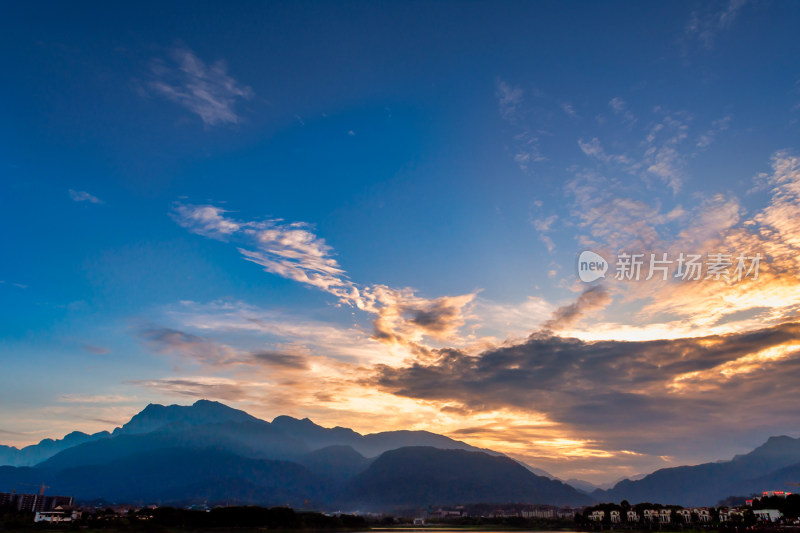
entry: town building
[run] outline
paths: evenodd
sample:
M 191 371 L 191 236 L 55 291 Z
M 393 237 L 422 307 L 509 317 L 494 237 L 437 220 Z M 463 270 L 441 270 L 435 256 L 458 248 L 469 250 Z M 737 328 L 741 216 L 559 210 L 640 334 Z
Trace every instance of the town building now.
M 73 498 L 62 496 L 46 496 L 42 494 L 29 494 L 12 492 L 10 493 L 0 493 L 0 507 L 4 507 L 8 506 L 14 508 L 19 511 L 34 512 L 43 512 L 50 511 L 59 506 L 64 507 L 73 507 Z
M 753 510 L 753 512 L 758 519 L 764 522 L 776 522 L 780 520 L 783 516 L 779 510 L 775 509 L 761 509 L 757 510 Z
M 35 513 L 34 522 L 38 523 L 42 522 L 55 523 L 66 523 L 75 521 L 80 519 L 82 515 L 80 511 L 62 507 L 63 506 L 58 506 L 50 511 L 39 511 Z

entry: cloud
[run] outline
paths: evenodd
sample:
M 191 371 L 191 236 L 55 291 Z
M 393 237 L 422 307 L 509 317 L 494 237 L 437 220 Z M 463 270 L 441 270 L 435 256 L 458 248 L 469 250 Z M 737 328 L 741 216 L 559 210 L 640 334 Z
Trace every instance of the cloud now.
M 152 78 L 148 85 L 149 90 L 178 104 L 199 116 L 207 126 L 233 124 L 241 122 L 241 117 L 235 110 L 236 104 L 241 100 L 248 100 L 254 95 L 250 87 L 241 85 L 227 73 L 227 67 L 224 61 L 218 61 L 208 66 L 188 48 L 178 47 L 171 51 L 169 60 L 161 59 L 154 60 L 151 69 Z
M 630 123 L 636 122 L 636 118 L 632 112 L 628 109 L 627 104 L 621 97 L 616 97 L 611 100 L 608 103 L 609 106 L 616 115 L 622 116 L 624 120 Z
M 89 344 L 85 344 L 81 347 L 87 352 L 96 355 L 106 355 L 112 352 L 110 349 L 106 347 Z
M 619 155 L 607 154 L 598 138 L 594 137 L 591 141 L 586 142 L 581 139 L 578 140 L 578 144 L 584 154 L 591 156 L 607 164 L 610 164 L 614 163 L 624 165 L 629 165 L 632 163 L 631 159 L 624 155 Z
M 560 102 L 559 106 L 560 105 L 562 109 L 567 115 L 571 117 L 576 118 L 578 117 L 578 115 L 574 108 L 572 104 L 568 102 Z
M 648 174 L 656 176 L 672 189 L 673 193 L 677 193 L 681 188 L 685 175 L 686 157 L 679 151 L 679 147 L 688 136 L 690 116 L 684 113 L 665 113 L 660 122 L 652 126 L 645 142 L 647 147 L 642 160 L 642 164 Z
M 153 351 L 157 353 L 178 355 L 211 367 L 240 366 L 244 365 L 269 367 L 282 370 L 308 370 L 308 358 L 306 354 L 264 349 L 248 350 L 237 348 L 210 338 L 204 337 L 176 329 L 160 327 L 147 329 L 140 331 L 139 335 Z
M 244 382 L 239 380 L 217 377 L 193 376 L 188 377 L 147 380 L 133 380 L 126 383 L 156 390 L 168 394 L 192 398 L 218 400 L 216 401 L 238 402 L 257 398 L 258 384 Z
M 188 205 L 179 203 L 174 206 L 172 214 L 177 223 L 191 232 L 211 238 L 239 242 L 238 250 L 245 260 L 260 265 L 268 272 L 319 289 L 336 297 L 340 303 L 377 316 L 374 322 L 374 337 L 389 344 L 422 349 L 418 344 L 424 335 L 439 339 L 451 337 L 465 322 L 465 311 L 476 294 L 431 299 L 420 297 L 410 288 L 396 289 L 383 285 L 364 286 L 351 281 L 333 256 L 333 249 L 314 233 L 311 225 L 301 222 L 288 222 L 278 219 L 241 221 L 230 218 L 225 210 L 209 205 Z
M 786 323 L 772 327 L 741 333 L 669 340 L 588 342 L 573 338 L 535 334 L 522 343 L 499 346 L 474 356 L 452 349 L 439 350 L 437 359 L 402 367 L 378 366 L 372 380 L 374 385 L 390 393 L 417 399 L 459 405 L 473 414 L 504 408 L 527 410 L 571 429 L 573 433 L 642 453 L 666 452 L 672 446 L 700 432 L 737 431 L 741 433 L 766 426 L 779 426 L 797 418 L 800 391 L 776 390 L 774 384 L 790 382 L 800 376 L 800 323 Z M 672 428 L 668 436 L 663 431 L 664 426 Z M 782 405 L 780 409 L 769 409 L 769 405 Z
M 774 323 L 791 319 L 800 309 L 800 282 L 796 274 L 800 268 L 800 226 L 795 215 L 800 209 L 800 158 L 782 150 L 772 156 L 772 172 L 760 175 L 757 180 L 761 185 L 769 188 L 771 197 L 767 205 L 748 217 L 738 199 L 717 194 L 705 199 L 684 218 L 688 221 L 674 239 L 663 241 L 657 246 L 676 255 L 680 252 L 729 253 L 732 257 L 761 255 L 758 279 L 730 280 L 726 282 L 704 283 L 657 284 L 650 287 L 633 285 L 628 289 L 639 298 L 647 298 L 647 302 L 640 310 L 641 317 L 670 316 L 703 327 L 737 327 L 737 322 L 730 322 L 732 316 L 744 320 L 738 327 L 752 327 L 756 324 Z
M 584 228 L 588 233 L 580 236 L 580 243 L 586 247 L 610 249 L 616 251 L 623 248 L 632 249 L 651 249 L 656 243 L 661 242 L 660 227 L 676 217 L 679 212 L 662 213 L 661 206 L 657 201 L 653 203 L 626 196 L 629 192 L 616 180 L 612 180 L 594 171 L 577 172 L 576 177 L 566 185 L 566 190 L 573 198 L 573 204 L 570 211 L 579 228 Z
M 555 248 L 555 244 L 552 239 L 548 234 L 552 229 L 553 224 L 559 219 L 558 215 L 552 214 L 550 216 L 533 220 L 533 225 L 535 229 L 539 234 L 539 238 L 546 246 L 549 252 L 553 252 Z
M 96 395 L 74 394 L 65 394 L 60 396 L 59 401 L 67 403 L 96 403 L 100 404 L 121 403 L 129 403 L 137 400 L 137 398 L 123 395 Z
M 506 120 L 512 122 L 516 121 L 519 117 L 520 107 L 523 101 L 524 91 L 519 87 L 512 86 L 503 80 L 498 80 L 495 94 L 498 100 L 498 105 L 501 117 Z
M 176 204 L 173 208 L 172 217 L 177 223 L 186 229 L 196 234 L 221 240 L 230 235 L 236 232 L 240 229 L 239 225 L 223 216 L 229 211 L 213 206 L 207 205 L 196 206 L 192 205 Z
M 602 285 L 595 285 L 584 290 L 580 295 L 576 301 L 571 304 L 560 307 L 554 312 L 552 318 L 543 324 L 543 328 L 547 330 L 559 330 L 573 325 L 587 314 L 595 310 L 604 308 L 613 300 Z
M 140 331 L 139 335 L 152 350 L 158 353 L 175 354 L 188 357 L 207 364 L 224 365 L 240 362 L 243 354 L 239 350 L 193 334 L 170 328 L 152 328 Z
M 539 146 L 539 135 L 533 132 L 527 123 L 526 117 L 527 113 L 524 107 L 524 91 L 519 86 L 513 86 L 502 80 L 497 81 L 495 95 L 497 99 L 500 116 L 514 129 L 513 142 L 510 148 L 513 153 L 513 158 L 522 170 L 527 170 L 531 163 L 546 161 L 546 157 L 541 154 Z
M 642 142 L 628 146 L 624 153 L 611 153 L 605 149 L 600 139 L 596 136 L 587 141 L 582 138 L 578 138 L 578 145 L 583 153 L 610 167 L 615 171 L 621 170 L 630 175 L 639 177 L 649 184 L 655 178 L 662 182 L 675 194 L 680 191 L 687 176 L 686 168 L 688 159 L 694 154 L 686 152 L 684 147 L 690 131 L 690 127 L 693 117 L 685 111 L 669 112 L 657 106 L 652 110 L 655 117 L 642 131 L 644 138 Z M 728 128 L 731 117 L 725 117 L 712 123 L 711 128 L 700 136 L 696 142 L 696 148 L 706 148 L 720 132 Z M 616 114 L 622 115 L 629 124 L 628 128 L 632 128 L 637 119 L 629 110 L 625 101 L 618 97 L 610 100 L 609 105 Z
M 227 217 L 227 211 L 211 205 L 187 205 L 178 203 L 173 208 L 172 216 L 177 223 L 193 233 L 222 240 L 234 237 L 246 244 L 249 248 L 239 248 L 239 252 L 249 261 L 261 265 L 268 272 L 325 290 L 348 302 L 360 301 L 354 285 L 344 277 L 344 272 L 331 255 L 332 249 L 320 238 L 315 235 L 307 223 L 286 223 L 279 219 L 243 222 Z
M 265 365 L 292 369 L 299 370 L 305 370 L 309 368 L 308 363 L 305 357 L 300 355 L 271 351 L 259 351 L 251 354 L 254 359 L 265 364 Z
M 28 288 L 28 285 L 16 282 L 8 282 L 4 280 L 0 280 L 0 284 L 5 285 L 5 284 L 9 284 L 14 287 L 18 289 L 22 289 L 23 290 Z
M 102 205 L 106 202 L 93 195 L 85 191 L 77 191 L 69 188 L 68 192 L 71 199 L 76 202 L 85 202 Z
M 718 10 L 711 7 L 720 3 L 711 3 L 703 4 L 704 11 L 693 11 L 684 29 L 684 42 L 698 42 L 706 50 L 712 50 L 717 35 L 731 26 L 747 2 L 746 0 L 726 0 Z
M 710 146 L 715 140 L 718 134 L 728 129 L 731 121 L 731 116 L 727 116 L 712 122 L 712 127 L 703 134 L 697 139 L 696 146 L 697 148 L 704 149 Z

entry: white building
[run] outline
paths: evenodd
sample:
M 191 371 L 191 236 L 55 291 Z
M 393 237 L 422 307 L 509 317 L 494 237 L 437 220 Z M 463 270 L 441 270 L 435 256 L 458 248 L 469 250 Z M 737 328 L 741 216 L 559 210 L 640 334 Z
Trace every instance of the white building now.
M 43 522 L 54 523 L 60 523 L 71 522 L 80 519 L 82 514 L 80 511 L 68 509 L 59 506 L 50 511 L 38 511 L 35 513 L 34 520 L 35 523 Z
M 719 510 L 719 518 L 720 522 L 726 522 L 734 520 L 737 517 L 741 517 L 742 513 L 736 509 L 732 509 L 724 508 Z
M 765 522 L 776 522 L 782 518 L 782 514 L 779 510 L 775 509 L 762 509 L 758 510 L 753 510 L 753 512 L 758 519 Z
M 631 509 L 627 511 L 627 521 L 630 523 L 634 523 L 639 522 L 640 518 L 637 512 L 636 511 Z
M 711 521 L 711 517 L 710 510 L 706 508 L 692 508 L 690 511 L 698 516 L 698 521 L 702 523 L 707 523 Z
M 601 522 L 604 518 L 606 513 L 602 510 L 595 510 L 590 514 L 589 519 L 592 521 L 597 522 Z
M 562 508 L 557 511 L 557 517 L 563 519 L 573 519 L 575 516 L 575 510 L 571 508 Z

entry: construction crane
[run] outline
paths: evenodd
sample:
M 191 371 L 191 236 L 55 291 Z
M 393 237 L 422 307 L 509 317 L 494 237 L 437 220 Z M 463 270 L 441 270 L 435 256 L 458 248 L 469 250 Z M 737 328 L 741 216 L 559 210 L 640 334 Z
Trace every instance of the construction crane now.
M 39 495 L 44 495 L 45 489 L 50 488 L 50 486 L 48 486 L 43 482 L 42 481 L 41 485 L 37 485 L 28 483 L 18 483 L 18 485 L 37 487 L 39 488 Z M 17 492 L 16 491 L 16 486 L 12 492 L 13 493 Z

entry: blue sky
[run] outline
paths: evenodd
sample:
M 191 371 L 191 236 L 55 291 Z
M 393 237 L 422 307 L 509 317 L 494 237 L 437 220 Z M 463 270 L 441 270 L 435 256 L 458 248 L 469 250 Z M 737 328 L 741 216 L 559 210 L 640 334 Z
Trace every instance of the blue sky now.
M 733 393 L 754 410 L 795 371 L 794 324 L 800 287 L 797 268 L 800 126 L 799 5 L 792 2 L 438 2 L 144 3 L 122 6 L 11 3 L 0 20 L 0 65 L 7 81 L 1 87 L 0 155 L 4 257 L 0 271 L 1 441 L 18 446 L 78 429 L 92 431 L 114 427 L 151 401 L 187 403 L 201 396 L 225 401 L 267 418 L 287 413 L 366 432 L 403 427 L 427 429 L 505 451 L 558 474 L 602 481 L 670 465 L 740 453 L 772 434 L 797 433 L 796 411 L 786 408 L 760 419 L 738 419 L 724 400 Z M 607 277 L 587 287 L 576 278 L 577 255 L 588 248 L 610 259 L 619 252 L 763 254 L 762 277 L 746 282 L 626 282 Z M 656 378 L 639 375 L 655 361 L 631 355 L 629 342 L 691 343 L 694 363 Z M 592 369 L 605 342 L 616 343 L 594 378 L 567 372 L 544 338 L 587 343 L 574 363 Z M 777 335 L 775 342 L 709 359 L 707 345 L 734 345 L 753 330 Z M 473 374 L 510 345 L 527 354 L 501 374 Z M 726 447 L 686 436 L 710 423 L 729 438 Z M 654 417 L 687 428 L 664 440 L 647 421 Z M 616 414 L 593 424 L 586 420 L 593 409 Z M 696 420 L 686 421 L 685 405 L 702 405 Z M 620 417 L 631 401 L 631 393 L 646 406 Z M 559 375 L 558 387 L 536 379 Z M 638 344 L 638 353 L 656 353 L 651 345 Z

